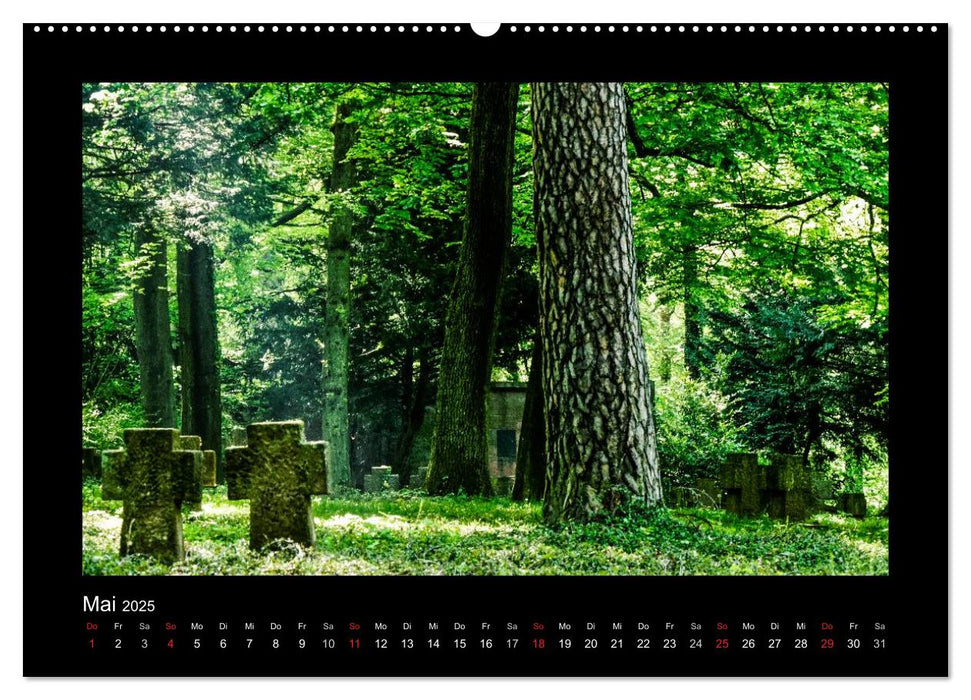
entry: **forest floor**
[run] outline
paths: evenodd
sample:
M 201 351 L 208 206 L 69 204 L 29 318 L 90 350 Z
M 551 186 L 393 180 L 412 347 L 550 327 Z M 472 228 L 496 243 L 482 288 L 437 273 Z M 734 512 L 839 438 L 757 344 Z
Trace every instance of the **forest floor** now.
M 83 573 L 90 575 L 813 575 L 886 575 L 888 571 L 888 519 L 871 517 L 862 520 L 822 513 L 803 523 L 788 523 L 763 517 L 741 519 L 717 509 L 670 509 L 590 524 L 571 524 L 554 530 L 542 524 L 540 503 L 517 503 L 501 498 L 430 497 L 424 493 L 404 491 L 379 495 L 362 494 L 347 498 L 314 498 L 313 510 L 317 541 L 311 550 L 292 545 L 257 553 L 248 550 L 248 501 L 228 501 L 224 487 L 206 490 L 202 511 L 184 513 L 186 561 L 170 566 L 142 557 L 119 558 L 117 552 L 122 503 L 101 500 L 99 483 L 87 481 L 83 490 Z

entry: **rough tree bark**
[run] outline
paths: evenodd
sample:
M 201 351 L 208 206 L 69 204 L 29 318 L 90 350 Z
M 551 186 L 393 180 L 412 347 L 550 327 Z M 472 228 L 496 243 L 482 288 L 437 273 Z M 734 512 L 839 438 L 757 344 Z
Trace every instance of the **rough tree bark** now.
M 534 342 L 525 399 L 523 416 L 517 452 L 516 474 L 512 496 L 513 500 L 542 500 L 545 494 L 546 478 L 545 431 L 543 409 L 542 380 L 542 340 L 537 332 Z
M 136 279 L 133 299 L 136 333 L 136 349 L 139 367 L 141 403 L 146 427 L 175 427 L 173 371 L 168 301 L 167 260 L 167 244 L 164 238 L 156 232 L 143 226 L 136 233 L 136 245 L 139 257 L 144 257 L 147 262 Z
M 208 241 L 192 240 L 185 246 L 179 248 L 177 254 L 177 282 L 182 400 L 181 434 L 201 436 L 203 449 L 215 451 L 217 456 L 217 481 L 223 482 L 225 478 L 221 439 L 221 399 L 213 253 L 212 246 Z
M 349 318 L 351 305 L 350 286 L 350 252 L 354 217 L 346 204 L 339 202 L 329 230 L 327 242 L 327 303 L 325 315 L 323 378 L 323 437 L 330 445 L 330 461 L 328 465 L 328 484 L 331 494 L 336 487 L 349 486 L 351 482 L 348 389 L 349 363 Z M 346 101 L 337 106 L 333 127 L 334 147 L 331 193 L 346 193 L 355 183 L 355 165 L 346 158 L 356 139 L 357 127 L 349 118 L 359 106 L 355 101 Z
M 636 502 L 651 506 L 661 503 L 655 428 L 650 408 L 647 360 L 639 316 L 626 150 L 625 100 L 622 85 L 615 83 L 539 83 L 532 86 L 534 160 L 546 433 L 547 475 L 544 516 L 551 525 L 566 520 L 588 520 L 619 511 Z
M 518 84 L 500 83 L 480 83 L 473 90 L 469 167 L 468 200 L 464 232 L 457 272 L 448 307 L 438 386 L 435 436 L 426 486 L 431 493 L 491 494 L 492 489 L 487 467 L 486 415 L 485 410 L 486 388 L 491 375 L 500 282 L 503 276 L 511 234 L 513 145 Z

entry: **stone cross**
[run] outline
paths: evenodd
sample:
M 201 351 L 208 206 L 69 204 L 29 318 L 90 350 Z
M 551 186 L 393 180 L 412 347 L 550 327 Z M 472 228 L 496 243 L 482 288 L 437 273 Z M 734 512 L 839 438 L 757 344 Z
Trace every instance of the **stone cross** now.
M 125 449 L 104 451 L 103 456 L 103 499 L 124 501 L 120 549 L 121 556 L 132 554 L 150 555 L 169 562 L 184 560 L 181 507 L 183 500 L 201 499 L 201 485 L 198 476 L 202 470 L 203 454 L 196 450 L 182 450 L 178 430 L 166 428 L 128 429 L 124 431 Z
M 800 520 L 808 518 L 811 496 L 811 479 L 802 457 L 797 455 L 774 454 L 770 456 L 770 464 L 767 470 L 766 499 L 770 517 L 781 519 Z
M 311 547 L 316 540 L 311 512 L 310 495 L 327 493 L 327 466 L 329 462 L 329 445 L 325 442 L 304 442 L 304 425 L 302 421 L 252 423 L 247 428 L 247 446 L 226 448 L 226 468 L 229 500 L 247 499 L 251 500 L 250 517 L 250 548 L 259 549 L 276 540 L 284 538 Z
M 766 470 L 758 464 L 757 455 L 750 453 L 732 453 L 727 455 L 725 463 L 721 467 L 720 476 L 724 494 L 724 506 L 726 511 L 741 515 L 751 515 L 760 513 L 763 508 L 763 494 L 766 487 Z
M 200 465 L 200 473 L 195 476 L 202 487 L 216 487 L 216 453 L 212 450 L 202 450 L 202 437 L 191 435 L 181 435 L 179 441 L 181 450 L 196 451 L 201 451 L 203 456 Z M 200 488 L 199 499 L 187 498 L 185 502 L 191 510 L 200 510 L 202 502 L 202 493 Z

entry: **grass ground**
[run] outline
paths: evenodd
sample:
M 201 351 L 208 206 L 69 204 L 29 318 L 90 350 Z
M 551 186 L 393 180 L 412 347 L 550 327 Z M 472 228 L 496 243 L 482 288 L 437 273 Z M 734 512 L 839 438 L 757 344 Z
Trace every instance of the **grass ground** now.
M 312 550 L 284 544 L 273 550 L 253 554 L 248 547 L 248 501 L 227 501 L 224 487 L 206 492 L 202 510 L 183 515 L 187 560 L 172 567 L 140 557 L 118 558 L 117 549 L 121 520 L 121 502 L 101 500 L 99 484 L 87 481 L 83 491 L 83 572 L 90 575 L 709 575 L 886 575 L 888 571 L 888 521 L 883 517 L 860 520 L 823 513 L 804 523 L 788 523 L 763 517 L 740 519 L 717 509 L 669 509 L 591 524 L 571 524 L 555 530 L 542 525 L 540 504 L 464 497 L 432 497 L 416 492 L 315 499 L 312 505 L 318 543 Z

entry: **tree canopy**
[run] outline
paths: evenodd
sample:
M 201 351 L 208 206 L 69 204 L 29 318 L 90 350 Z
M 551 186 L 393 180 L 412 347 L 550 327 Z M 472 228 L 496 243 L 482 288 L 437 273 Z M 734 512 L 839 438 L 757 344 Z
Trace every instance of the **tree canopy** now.
M 427 463 L 428 446 L 419 439 L 427 407 L 436 405 L 448 307 L 459 265 L 469 197 L 474 85 L 466 84 L 102 83 L 82 85 L 83 321 L 82 335 L 83 439 L 89 447 L 120 447 L 121 428 L 145 424 L 145 352 L 135 308 L 150 273 L 168 290 L 154 339 L 170 350 L 170 375 L 157 380 L 181 401 L 188 385 L 180 349 L 177 253 L 203 243 L 211 254 L 222 445 L 232 444 L 239 428 L 257 420 L 303 419 L 310 439 L 326 438 L 321 369 L 329 331 L 340 318 L 347 327 L 347 428 L 351 485 L 359 486 L 366 469 L 388 463 L 407 480 L 416 464 Z M 802 454 L 819 470 L 846 481 L 859 468 L 885 474 L 889 400 L 888 87 L 877 83 L 625 83 L 622 114 L 639 327 L 647 354 L 661 481 L 677 487 L 714 474 L 727 452 L 744 450 Z M 514 97 L 509 247 L 498 288 L 489 380 L 527 382 L 540 317 L 533 156 L 533 88 L 524 84 Z M 347 225 L 349 307 L 341 312 L 328 289 L 337 226 Z M 355 134 L 335 159 L 337 109 Z M 335 186 L 335 172 L 349 163 L 354 175 Z

